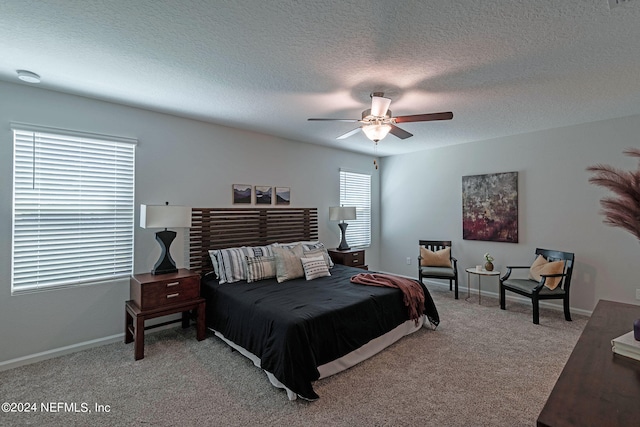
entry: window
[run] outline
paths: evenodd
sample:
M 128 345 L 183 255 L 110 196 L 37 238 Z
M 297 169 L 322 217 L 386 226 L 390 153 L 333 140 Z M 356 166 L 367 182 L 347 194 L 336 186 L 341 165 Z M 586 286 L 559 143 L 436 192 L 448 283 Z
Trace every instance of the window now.
M 102 281 L 131 275 L 133 262 L 134 198 L 134 155 L 136 141 L 124 138 L 92 135 L 68 131 L 12 124 L 14 139 L 12 261 L 12 293 L 54 288 Z
M 352 247 L 368 247 L 371 243 L 371 175 L 341 170 L 340 171 L 340 206 L 356 206 L 356 219 L 347 221 L 349 225 L 346 231 L 346 239 Z

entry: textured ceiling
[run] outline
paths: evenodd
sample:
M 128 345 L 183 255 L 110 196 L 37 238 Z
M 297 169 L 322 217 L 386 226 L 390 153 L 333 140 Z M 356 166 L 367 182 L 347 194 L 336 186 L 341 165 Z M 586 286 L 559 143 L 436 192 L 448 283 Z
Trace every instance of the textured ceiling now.
M 17 82 L 16 69 L 26 69 L 42 75 L 40 87 L 140 107 L 311 143 L 323 144 L 371 154 L 374 146 L 362 133 L 342 141 L 334 138 L 354 128 L 355 124 L 336 122 L 307 122 L 308 117 L 359 118 L 362 110 L 370 107 L 369 93 L 381 90 L 392 99 L 393 115 L 454 111 L 452 121 L 402 124 L 414 137 L 402 141 L 391 135 L 379 143 L 378 154 L 384 156 L 640 113 L 640 1 L 632 1 L 610 10 L 607 0 L 451 0 L 447 1 L 261 0 L 254 1 L 192 0 L 120 0 L 98 1 L 74 0 L 4 0 L 0 2 L 0 80 Z

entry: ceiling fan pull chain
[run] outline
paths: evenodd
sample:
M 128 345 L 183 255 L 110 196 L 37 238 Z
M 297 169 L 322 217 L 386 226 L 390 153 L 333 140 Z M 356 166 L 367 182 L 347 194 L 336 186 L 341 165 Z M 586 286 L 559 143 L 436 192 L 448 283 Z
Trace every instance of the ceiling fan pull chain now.
M 377 161 L 378 154 L 377 153 L 378 143 L 376 142 L 374 142 L 374 158 L 373 163 L 376 170 L 378 170 L 378 166 L 379 168 Z

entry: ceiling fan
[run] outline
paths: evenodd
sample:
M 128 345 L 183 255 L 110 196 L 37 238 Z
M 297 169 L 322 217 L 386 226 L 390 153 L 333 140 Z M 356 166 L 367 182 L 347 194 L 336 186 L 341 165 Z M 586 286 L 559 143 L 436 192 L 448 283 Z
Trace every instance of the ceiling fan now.
M 372 104 L 371 109 L 363 110 L 361 119 L 308 118 L 308 121 L 329 121 L 354 122 L 361 122 L 361 126 L 335 138 L 338 139 L 344 139 L 356 134 L 362 129 L 362 130 L 368 138 L 376 143 L 384 138 L 390 133 L 401 139 L 405 139 L 414 135 L 396 126 L 397 123 L 417 122 L 443 120 L 450 120 L 454 117 L 452 112 L 446 112 L 401 116 L 393 117 L 391 110 L 389 110 L 391 99 L 385 98 L 383 92 L 374 92 L 371 94 Z

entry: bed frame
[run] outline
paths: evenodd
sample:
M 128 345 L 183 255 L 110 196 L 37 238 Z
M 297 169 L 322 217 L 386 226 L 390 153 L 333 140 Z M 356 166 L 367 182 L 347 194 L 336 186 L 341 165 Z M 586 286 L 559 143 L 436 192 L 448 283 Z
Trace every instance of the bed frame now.
M 314 240 L 318 240 L 318 223 L 317 208 L 192 208 L 192 225 L 190 230 L 189 247 L 189 269 L 203 275 L 213 269 L 208 251 L 212 249 L 219 249 L 244 246 L 262 246 L 278 242 L 283 243 Z

